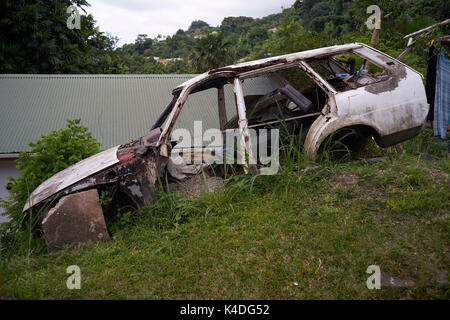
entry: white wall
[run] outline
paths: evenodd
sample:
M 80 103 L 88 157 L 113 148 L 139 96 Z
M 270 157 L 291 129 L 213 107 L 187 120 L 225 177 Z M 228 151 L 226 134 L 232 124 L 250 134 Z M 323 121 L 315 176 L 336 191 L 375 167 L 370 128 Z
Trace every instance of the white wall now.
M 6 186 L 9 181 L 7 178 L 10 176 L 17 177 L 20 173 L 20 171 L 15 167 L 15 163 L 14 160 L 6 160 L 0 159 L 0 198 L 4 199 L 8 196 L 9 192 L 6 188 Z M 0 217 L 0 223 L 7 221 L 8 221 L 7 217 L 1 216 Z M 4 213 L 4 208 L 0 207 L 0 213 Z

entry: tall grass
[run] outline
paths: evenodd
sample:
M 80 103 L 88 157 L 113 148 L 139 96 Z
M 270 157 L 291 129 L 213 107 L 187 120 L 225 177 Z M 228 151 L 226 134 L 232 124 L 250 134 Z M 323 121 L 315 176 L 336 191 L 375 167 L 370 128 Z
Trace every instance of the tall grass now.
M 433 129 L 425 128 L 420 134 L 412 139 L 405 141 L 402 145 L 405 151 L 406 152 L 413 155 L 416 155 L 420 153 L 427 153 L 435 156 L 441 158 L 446 157 L 450 149 L 450 141 L 448 135 L 446 140 L 442 140 L 438 138 L 433 136 Z

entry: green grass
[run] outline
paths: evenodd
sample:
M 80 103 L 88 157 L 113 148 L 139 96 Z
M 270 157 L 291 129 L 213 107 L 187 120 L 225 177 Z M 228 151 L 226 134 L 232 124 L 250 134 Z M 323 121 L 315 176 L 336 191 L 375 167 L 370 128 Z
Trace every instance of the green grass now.
M 2 262 L 0 269 L 0 293 L 22 299 L 289 299 L 450 299 L 449 285 L 439 286 L 436 278 L 439 273 L 448 273 L 450 240 L 449 233 L 449 160 L 426 161 L 416 155 L 407 153 L 402 155 L 391 154 L 381 162 L 326 162 L 319 170 L 297 171 L 283 167 L 278 176 L 236 176 L 225 188 L 213 194 L 205 194 L 195 199 L 161 194 L 153 207 L 140 213 L 137 222 L 124 224 L 115 229 L 114 241 L 85 245 L 75 250 L 65 250 L 50 254 L 15 256 Z M 366 288 L 367 266 L 379 264 L 381 271 L 415 281 L 411 288 L 382 287 L 381 291 Z M 79 265 L 82 274 L 81 290 L 68 290 L 66 286 L 66 268 L 70 265 Z

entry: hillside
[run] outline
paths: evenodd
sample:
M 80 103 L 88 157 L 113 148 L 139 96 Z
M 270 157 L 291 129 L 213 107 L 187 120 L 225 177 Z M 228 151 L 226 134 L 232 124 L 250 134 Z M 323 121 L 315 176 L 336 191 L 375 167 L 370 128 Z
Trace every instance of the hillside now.
M 201 47 L 208 46 L 215 37 L 224 36 L 220 42 L 227 51 L 227 55 L 223 60 L 221 65 L 257 58 L 326 46 L 357 41 L 369 43 L 372 32 L 363 25 L 369 16 L 366 12 L 366 8 L 373 3 L 368 0 L 297 0 L 292 7 L 284 9 L 280 12 L 258 19 L 243 16 L 224 18 L 220 25 L 215 27 L 199 20 L 193 21 L 188 30 L 179 29 L 176 33 L 163 39 L 160 35 L 152 40 L 144 34 L 138 36 L 135 43 L 126 44 L 117 50 L 126 72 L 137 73 L 176 73 L 205 72 L 210 65 L 196 65 L 195 61 L 201 53 Z M 450 2 L 417 0 L 411 3 L 407 1 L 384 1 L 379 5 L 388 17 L 382 21 L 379 45 L 381 50 L 393 55 L 400 53 L 406 46 L 402 36 L 447 18 L 445 12 L 450 12 Z M 425 55 L 424 50 L 427 40 L 449 31 L 449 26 L 436 31 L 418 43 L 405 61 L 414 67 L 423 70 Z
M 200 20 L 193 21 L 187 30 L 179 29 L 175 34 L 166 36 L 159 35 L 150 37 L 146 34 L 136 34 L 136 41 L 116 48 L 117 37 L 99 29 L 92 15 L 82 14 L 80 18 L 80 30 L 66 28 L 68 18 L 67 7 L 73 5 L 81 8 L 89 6 L 89 0 L 41 1 L 36 2 L 5 0 L 0 3 L 0 73 L 33 73 L 44 74 L 67 73 L 199 73 L 214 67 L 221 66 L 240 61 L 343 43 L 356 42 L 370 43 L 372 32 L 364 25 L 370 15 L 365 10 L 374 2 L 370 0 L 296 0 L 292 6 L 258 19 L 243 16 L 225 17 L 218 26 L 211 26 Z M 435 0 L 384 0 L 376 2 L 384 13 L 377 47 L 395 57 L 407 46 L 402 36 L 448 18 L 450 2 Z M 413 67 L 423 72 L 425 67 L 426 49 L 429 41 L 450 32 L 450 26 L 439 28 L 420 40 L 404 61 Z M 217 62 L 211 63 L 211 59 L 218 56 Z

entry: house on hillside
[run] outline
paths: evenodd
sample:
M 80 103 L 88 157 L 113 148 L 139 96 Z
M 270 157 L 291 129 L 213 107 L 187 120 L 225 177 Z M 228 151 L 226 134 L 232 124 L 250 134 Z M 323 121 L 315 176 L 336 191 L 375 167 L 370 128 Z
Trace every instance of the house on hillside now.
M 161 75 L 150 74 L 146 75 L 0 75 L 0 158 L 0 198 L 5 198 L 8 194 L 7 188 L 8 176 L 16 176 L 20 174 L 14 165 L 20 151 L 30 151 L 28 143 L 39 139 L 41 135 L 65 127 L 67 119 L 81 118 L 83 125 L 87 126 L 105 149 L 128 142 L 145 134 L 172 99 L 172 89 L 195 76 L 194 74 L 169 74 Z M 219 128 L 217 90 L 211 89 L 190 96 L 175 126 L 192 131 L 194 121 L 202 121 L 203 131 L 212 128 Z M 242 84 L 249 94 L 263 94 L 277 88 L 279 84 L 271 77 L 260 77 L 253 79 L 248 79 Z M 233 101 L 231 109 L 227 111 L 229 115 L 235 114 L 233 89 L 225 86 L 225 101 Z M 0 216 L 0 222 L 5 219 Z
M 196 34 L 192 37 L 195 39 L 201 39 L 207 36 L 203 34 Z
M 155 60 L 160 63 L 164 65 L 166 65 L 170 62 L 182 61 L 184 59 L 182 58 L 170 58 L 164 59 L 157 57 L 153 57 L 154 59 Z

